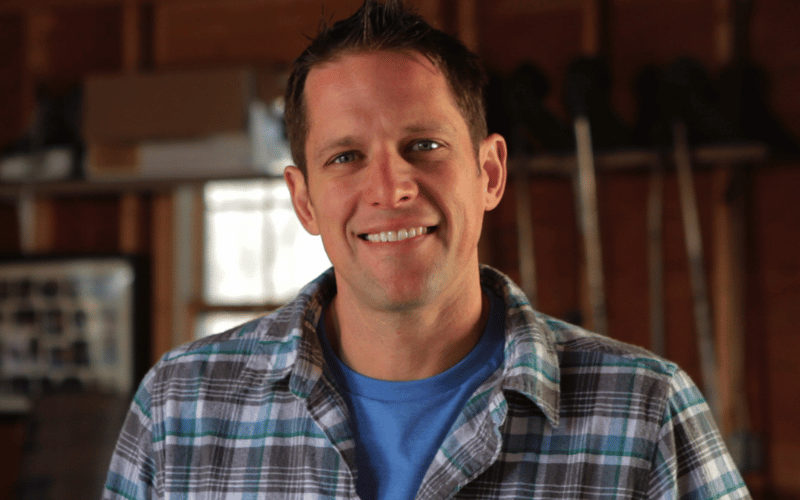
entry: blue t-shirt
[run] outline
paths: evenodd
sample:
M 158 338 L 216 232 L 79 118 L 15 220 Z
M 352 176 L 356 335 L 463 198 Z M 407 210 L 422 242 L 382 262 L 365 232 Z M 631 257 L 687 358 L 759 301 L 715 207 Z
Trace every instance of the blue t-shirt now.
M 358 471 L 356 486 L 359 496 L 364 499 L 408 499 L 414 497 L 432 460 L 456 418 L 476 389 L 502 364 L 504 357 L 504 309 L 501 300 L 491 291 L 483 289 L 490 299 L 490 313 L 486 327 L 478 343 L 468 355 L 453 367 L 442 373 L 422 380 L 395 382 L 373 379 L 357 373 L 348 367 L 333 353 L 324 330 L 324 320 L 320 320 L 319 331 L 326 361 L 331 368 L 351 413 L 351 423 L 356 445 L 356 463 Z

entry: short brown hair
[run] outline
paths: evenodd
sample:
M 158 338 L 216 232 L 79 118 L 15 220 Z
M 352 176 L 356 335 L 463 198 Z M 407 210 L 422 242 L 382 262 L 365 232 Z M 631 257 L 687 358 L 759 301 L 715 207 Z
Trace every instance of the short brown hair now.
M 444 75 L 453 94 L 456 105 L 468 125 L 472 142 L 476 152 L 480 143 L 488 134 L 485 113 L 485 101 L 483 93 L 487 79 L 486 74 L 476 55 L 467 49 L 458 39 L 430 26 L 423 18 L 404 4 L 402 0 L 365 0 L 364 4 L 353 15 L 330 26 L 324 23 L 318 35 L 294 62 L 285 95 L 285 120 L 294 164 L 306 175 L 305 143 L 307 138 L 308 127 L 304 96 L 305 83 L 310 70 L 314 67 L 332 60 L 346 52 L 365 52 L 385 50 L 403 50 L 416 51 L 430 60 Z

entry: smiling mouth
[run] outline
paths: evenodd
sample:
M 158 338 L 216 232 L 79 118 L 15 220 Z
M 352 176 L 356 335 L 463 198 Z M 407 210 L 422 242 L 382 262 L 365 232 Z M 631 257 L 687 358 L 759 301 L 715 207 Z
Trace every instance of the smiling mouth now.
M 416 227 L 406 228 L 395 231 L 387 231 L 376 233 L 369 233 L 359 234 L 358 237 L 363 240 L 375 243 L 386 242 L 397 242 L 425 234 L 429 234 L 435 230 L 436 226 L 420 226 Z

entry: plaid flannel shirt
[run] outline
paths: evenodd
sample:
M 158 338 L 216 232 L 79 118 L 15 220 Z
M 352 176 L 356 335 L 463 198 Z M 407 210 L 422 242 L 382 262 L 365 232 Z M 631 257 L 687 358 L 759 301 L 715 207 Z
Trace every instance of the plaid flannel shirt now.
M 533 311 L 523 293 L 508 278 L 483 266 L 480 279 L 506 301 L 505 363 L 474 392 L 440 447 L 421 484 L 416 498 L 546 499 L 742 499 L 750 496 L 722 441 L 700 392 L 681 369 L 645 351 L 580 329 Z M 146 376 L 134 398 L 113 457 L 104 494 L 104 499 L 176 499 L 356 498 L 354 442 L 348 421 L 348 410 L 324 364 L 316 329 L 323 307 L 335 293 L 335 281 L 331 270 L 307 286 L 291 303 L 276 312 L 222 334 L 191 343 L 165 355 Z

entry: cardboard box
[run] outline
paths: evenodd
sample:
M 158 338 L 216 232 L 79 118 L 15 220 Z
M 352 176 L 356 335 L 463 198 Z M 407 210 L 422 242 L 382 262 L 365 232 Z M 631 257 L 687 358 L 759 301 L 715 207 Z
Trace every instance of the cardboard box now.
M 83 125 L 84 140 L 92 144 L 133 144 L 147 140 L 196 138 L 222 133 L 246 130 L 248 118 L 248 107 L 256 92 L 255 71 L 242 69 L 216 69 L 212 70 L 174 72 L 139 75 L 100 76 L 87 79 L 85 86 Z
M 257 173 L 276 176 L 281 176 L 284 168 L 291 163 L 289 148 L 282 133 L 278 111 L 259 101 L 253 101 L 250 106 L 248 127 L 246 131 L 219 133 L 200 138 L 164 140 L 149 140 L 136 143 L 119 143 L 115 144 L 89 143 L 83 169 L 88 178 L 96 180 L 165 179 L 209 177 L 219 177 Z
M 93 78 L 87 81 L 84 115 L 84 131 L 88 146 L 83 169 L 89 179 L 114 180 L 209 177 L 255 173 L 282 175 L 283 168 L 291 162 L 288 145 L 283 137 L 281 96 L 287 79 L 284 71 L 266 68 L 251 70 L 220 70 Z

